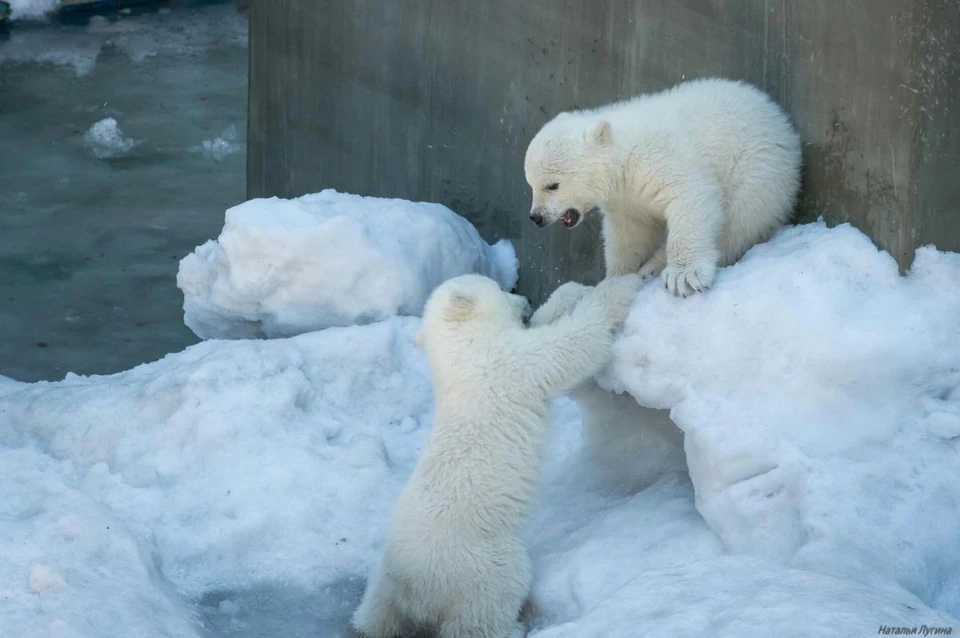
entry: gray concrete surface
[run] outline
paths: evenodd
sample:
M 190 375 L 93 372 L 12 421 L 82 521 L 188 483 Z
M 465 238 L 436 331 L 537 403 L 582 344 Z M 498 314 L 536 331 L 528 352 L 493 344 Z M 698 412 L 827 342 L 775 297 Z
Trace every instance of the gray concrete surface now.
M 953 177 L 960 158 L 960 14 L 955 0 L 590 0 L 441 0 L 312 2 L 308 0 L 259 0 L 251 3 L 248 195 L 293 196 L 327 187 L 364 194 L 439 201 L 470 218 L 487 238 L 509 237 L 519 240 L 522 291 L 537 301 L 569 277 L 590 282 L 603 272 L 597 220 L 571 231 L 558 227 L 541 231 L 525 219 L 530 202 L 521 167 L 526 144 L 541 124 L 559 110 L 596 105 L 669 86 L 686 79 L 716 75 L 745 79 L 764 88 L 792 113 L 805 143 L 804 199 L 797 218 L 854 222 L 908 268 L 916 245 L 934 242 L 941 249 L 960 250 L 960 182 Z

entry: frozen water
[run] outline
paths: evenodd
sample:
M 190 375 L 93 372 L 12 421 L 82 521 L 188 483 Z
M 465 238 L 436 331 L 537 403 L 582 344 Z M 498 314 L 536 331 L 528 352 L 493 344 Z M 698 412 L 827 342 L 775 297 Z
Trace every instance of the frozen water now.
M 215 4 L 179 0 L 164 15 L 151 6 L 127 15 L 51 19 L 47 22 L 16 21 L 0 41 L 0 135 L 5 153 L 0 171 L 0 334 L 0 373 L 24 380 L 59 379 L 68 371 L 88 374 L 114 372 L 177 351 L 198 340 L 182 322 L 182 296 L 175 283 L 178 261 L 198 244 L 219 232 L 225 208 L 244 200 L 244 152 L 224 155 L 218 163 L 194 149 L 234 128 L 237 146 L 244 147 L 246 96 L 246 20 L 233 3 Z M 117 122 L 125 138 L 143 141 L 118 157 L 97 158 L 83 139 L 94 124 L 110 117 Z
M 275 198 L 252 200 L 227 211 L 224 227 L 218 239 L 203 244 L 182 260 L 176 283 L 184 292 L 184 321 L 200 338 L 242 338 L 289 336 L 317 329 L 377 321 L 393 315 L 419 315 L 430 292 L 446 279 L 470 272 L 488 275 L 509 291 L 517 281 L 518 264 L 512 245 L 506 239 L 490 247 L 469 222 L 442 205 L 351 195 L 329 190 L 291 200 Z
M 924 249 L 909 277 L 899 278 L 894 262 L 855 230 L 813 224 L 785 232 L 719 275 L 713 291 L 682 301 L 653 285 L 641 291 L 605 383 L 621 383 L 648 405 L 669 409 L 685 440 L 686 465 L 673 459 L 661 411 L 635 411 L 637 432 L 654 426 L 659 444 L 645 447 L 646 436 L 626 436 L 598 468 L 581 441 L 579 409 L 567 399 L 556 400 L 545 483 L 528 538 L 535 569 L 532 637 L 631 638 L 638 635 L 758 638 L 877 635 L 878 627 L 949 627 L 960 632 L 957 533 L 960 442 L 953 417 L 960 414 L 960 346 L 957 342 L 959 256 Z M 287 339 L 208 341 L 121 374 L 29 384 L 0 379 L 0 635 L 123 636 L 342 636 L 380 549 L 386 521 L 434 419 L 428 369 L 413 341 L 420 320 L 395 316 L 378 323 L 317 331 Z M 629 460 L 646 468 L 642 489 L 626 489 L 609 470 L 632 471 Z M 623 395 L 614 406 L 620 414 L 631 414 Z
M 113 118 L 106 118 L 94 124 L 84 135 L 84 142 L 91 150 L 95 156 L 102 159 L 119 157 L 125 155 L 135 146 L 142 142 L 138 140 L 133 140 L 124 136 L 118 125 L 117 121 Z

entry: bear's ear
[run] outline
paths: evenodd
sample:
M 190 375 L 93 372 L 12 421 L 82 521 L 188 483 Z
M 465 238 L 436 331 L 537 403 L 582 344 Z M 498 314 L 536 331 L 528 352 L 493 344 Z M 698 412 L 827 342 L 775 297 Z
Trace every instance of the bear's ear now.
M 601 145 L 609 144 L 612 140 L 612 131 L 610 122 L 606 120 L 602 120 L 592 126 L 588 133 L 588 141 Z
M 444 310 L 444 316 L 448 321 L 461 322 L 466 320 L 473 314 L 475 306 L 475 298 L 469 295 L 461 292 L 455 292 L 450 295 Z

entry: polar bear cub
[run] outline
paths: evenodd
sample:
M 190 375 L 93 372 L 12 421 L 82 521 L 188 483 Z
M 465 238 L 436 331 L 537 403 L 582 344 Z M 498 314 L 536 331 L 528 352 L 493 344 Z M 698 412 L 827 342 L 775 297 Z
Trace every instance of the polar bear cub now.
M 607 279 L 580 299 L 575 309 L 549 324 L 527 329 L 522 321 L 530 308 L 525 298 L 503 292 L 494 281 L 476 274 L 448 279 L 432 293 L 426 304 L 418 342 L 427 354 L 435 386 L 436 417 L 432 433 L 399 500 L 388 529 L 382 560 L 373 572 L 362 601 L 353 617 L 353 627 L 366 637 L 383 638 L 398 636 L 409 630 L 439 629 L 441 638 L 519 638 L 526 632 L 518 617 L 530 586 L 530 562 L 520 539 L 540 480 L 541 450 L 548 422 L 548 398 L 593 377 L 608 360 L 615 333 L 623 323 L 643 278 L 637 275 Z
M 800 183 L 801 150 L 799 137 L 786 114 L 761 91 L 746 83 L 720 79 L 688 81 L 671 89 L 594 109 L 561 113 L 543 126 L 530 143 L 525 158 L 525 178 L 533 190 L 530 218 L 541 227 L 559 220 L 570 229 L 592 210 L 603 213 L 603 238 L 607 276 L 638 273 L 648 277 L 660 273 L 667 289 L 683 297 L 711 286 L 718 266 L 734 263 L 753 245 L 768 238 L 791 217 Z

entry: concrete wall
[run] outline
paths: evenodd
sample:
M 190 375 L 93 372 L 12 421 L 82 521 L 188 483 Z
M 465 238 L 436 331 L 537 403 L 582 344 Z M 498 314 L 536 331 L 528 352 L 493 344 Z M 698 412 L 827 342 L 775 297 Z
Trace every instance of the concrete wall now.
M 908 268 L 915 246 L 933 242 L 943 249 L 960 250 L 960 180 L 955 179 L 960 157 L 960 15 L 956 0 L 626 0 L 447 0 L 254 0 L 251 8 L 248 194 L 293 196 L 327 187 L 356 193 L 442 202 L 472 220 L 486 238 L 516 238 L 521 260 L 520 290 L 537 301 L 567 278 L 590 282 L 603 273 L 598 218 L 571 231 L 558 226 L 540 230 L 528 221 L 529 195 L 521 170 L 526 145 L 539 126 L 559 110 L 598 105 L 693 78 L 716 75 L 745 79 L 764 88 L 791 112 L 805 142 L 805 194 L 798 218 L 854 222 Z

